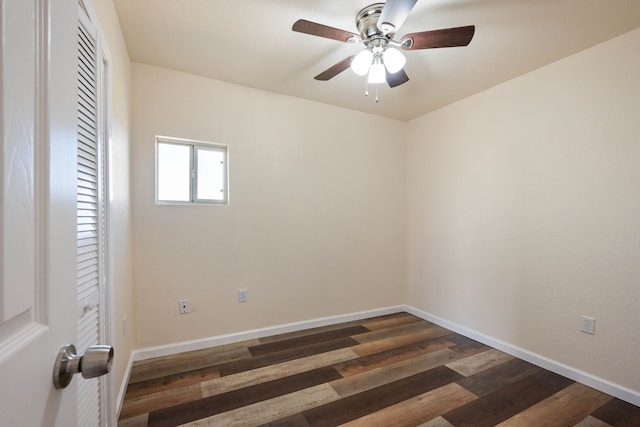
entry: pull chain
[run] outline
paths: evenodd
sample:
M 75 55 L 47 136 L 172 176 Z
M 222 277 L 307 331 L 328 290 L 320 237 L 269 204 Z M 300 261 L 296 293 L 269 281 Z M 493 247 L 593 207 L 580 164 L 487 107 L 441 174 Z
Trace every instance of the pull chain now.
M 375 88 L 375 102 L 378 103 L 379 101 L 379 84 L 374 84 Z M 365 90 L 364 94 L 367 98 L 369 96 L 369 92 L 368 87 L 369 87 L 368 82 L 368 74 L 367 77 L 365 79 Z

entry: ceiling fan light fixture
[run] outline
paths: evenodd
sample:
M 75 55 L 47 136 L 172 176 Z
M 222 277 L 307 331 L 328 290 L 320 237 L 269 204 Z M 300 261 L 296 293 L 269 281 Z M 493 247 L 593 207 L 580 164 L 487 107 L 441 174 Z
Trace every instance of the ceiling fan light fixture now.
M 350 67 L 358 75 L 365 77 L 366 85 L 388 83 L 389 87 L 394 88 L 410 80 L 403 68 L 407 61 L 401 51 L 467 46 L 471 41 L 475 33 L 475 26 L 471 25 L 408 33 L 398 41 L 394 39 L 396 32 L 403 24 L 418 0 L 389 0 L 385 2 L 380 1 L 365 7 L 358 12 L 355 18 L 358 34 L 303 19 L 297 20 L 292 27 L 292 31 L 349 43 L 361 43 L 364 49 L 356 55 L 348 56 L 313 78 L 322 81 L 330 80 Z
M 351 63 L 351 69 L 358 75 L 363 76 L 367 74 L 372 64 L 373 56 L 372 51 L 365 49 L 356 55 L 353 59 Z
M 406 63 L 406 59 L 404 55 L 397 49 L 390 47 L 385 50 L 383 54 L 383 58 L 384 64 L 389 73 L 394 74 L 402 70 Z
M 370 84 L 383 84 L 386 80 L 386 76 L 385 67 L 382 63 L 379 58 L 376 58 L 370 69 L 368 74 L 367 81 Z

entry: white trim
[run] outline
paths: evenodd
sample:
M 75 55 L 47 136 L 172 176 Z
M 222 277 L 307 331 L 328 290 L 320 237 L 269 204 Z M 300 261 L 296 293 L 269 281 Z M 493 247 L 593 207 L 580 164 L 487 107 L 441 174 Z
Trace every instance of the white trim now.
M 130 355 L 122 382 L 117 396 L 115 402 L 115 416 L 114 420 L 118 420 L 120 417 L 120 415 L 124 401 L 124 399 L 129 381 L 133 363 L 134 363 L 134 355 L 133 351 Z
M 403 305 L 402 310 L 455 332 L 470 338 L 558 374 L 606 393 L 640 407 L 640 392 L 612 382 L 594 375 L 522 348 L 486 335 L 479 332 L 441 318 L 408 305 Z
M 291 323 L 241 332 L 216 336 L 195 340 L 140 349 L 133 351 L 133 360 L 137 361 L 180 353 L 233 343 L 279 334 L 292 332 L 357 320 L 401 312 L 405 310 L 405 306 L 392 306 L 377 309 L 314 319 L 310 320 Z

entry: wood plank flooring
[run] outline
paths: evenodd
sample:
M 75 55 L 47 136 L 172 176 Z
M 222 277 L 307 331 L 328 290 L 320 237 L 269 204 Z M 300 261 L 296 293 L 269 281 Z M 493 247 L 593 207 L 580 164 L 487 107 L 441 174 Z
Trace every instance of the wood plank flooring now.
M 118 426 L 123 427 L 154 426 L 268 426 L 272 427 L 359 426 L 428 427 L 475 426 L 574 426 L 582 427 L 640 426 L 640 408 L 479 343 L 406 313 L 390 315 L 350 322 L 137 362 L 133 366 Z

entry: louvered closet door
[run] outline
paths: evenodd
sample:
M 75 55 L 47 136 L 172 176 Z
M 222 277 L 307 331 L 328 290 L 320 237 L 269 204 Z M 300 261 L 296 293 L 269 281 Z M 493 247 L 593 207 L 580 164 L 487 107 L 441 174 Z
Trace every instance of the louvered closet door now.
M 104 169 L 104 109 L 101 103 L 104 77 L 101 56 L 96 44 L 96 31 L 81 13 L 78 29 L 78 145 L 77 166 L 78 170 L 77 205 L 77 293 L 78 309 L 77 332 L 77 350 L 80 355 L 90 346 L 104 342 L 104 333 L 101 327 L 104 323 L 103 312 L 105 278 L 104 258 L 105 248 L 104 181 L 103 177 Z M 106 425 L 105 408 L 101 408 L 101 395 L 106 396 L 105 378 L 84 379 L 78 377 L 78 426 L 95 426 Z

